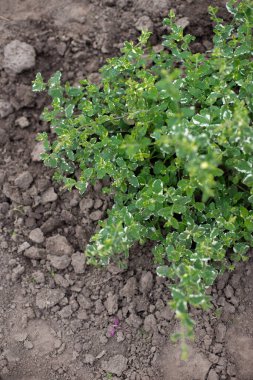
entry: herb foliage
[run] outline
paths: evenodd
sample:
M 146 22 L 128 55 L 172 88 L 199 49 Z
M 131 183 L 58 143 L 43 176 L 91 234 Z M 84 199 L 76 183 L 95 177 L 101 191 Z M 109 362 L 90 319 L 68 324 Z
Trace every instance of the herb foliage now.
M 102 80 L 100 87 L 82 79 L 79 87 L 73 87 L 68 83 L 61 85 L 61 72 L 56 72 L 46 84 L 39 72 L 33 84 L 34 91 L 47 90 L 52 99 L 51 107 L 44 110 L 42 118 L 50 123 L 56 136 L 51 144 L 46 133 L 40 134 L 39 139 L 43 141 L 46 149 L 43 158 L 45 165 L 55 169 L 55 179 L 63 182 L 70 191 L 74 186 L 83 194 L 89 183 L 95 183 L 96 179 L 111 178 L 110 188 L 104 188 L 105 192 L 114 194 L 114 206 L 109 210 L 107 219 L 100 222 L 100 230 L 92 238 L 86 252 L 89 263 L 106 265 L 112 261 L 121 263 L 128 257 L 131 246 L 136 242 L 143 244 L 150 239 L 156 243 L 153 252 L 158 275 L 171 279 L 172 306 L 181 322 L 184 337 L 191 337 L 194 324 L 188 313 L 189 306 L 207 308 L 212 304 L 205 290 L 212 285 L 218 274 L 227 269 L 233 269 L 234 262 L 247 259 L 247 252 L 253 244 L 253 128 L 252 124 L 253 108 L 253 9 L 251 0 L 242 0 L 239 4 L 233 0 L 228 2 L 227 9 L 233 16 L 232 22 L 227 24 L 217 17 L 217 9 L 210 7 L 210 13 L 215 25 L 214 30 L 213 49 L 204 54 L 190 52 L 189 44 L 195 39 L 190 35 L 184 35 L 182 28 L 175 24 L 175 15 L 172 11 L 163 23 L 170 28 L 170 33 L 163 38 L 164 51 L 157 53 L 148 44 L 150 33 L 143 32 L 137 44 L 126 42 L 121 56 L 110 59 L 101 70 Z M 74 177 L 77 167 L 81 173 L 79 178 Z

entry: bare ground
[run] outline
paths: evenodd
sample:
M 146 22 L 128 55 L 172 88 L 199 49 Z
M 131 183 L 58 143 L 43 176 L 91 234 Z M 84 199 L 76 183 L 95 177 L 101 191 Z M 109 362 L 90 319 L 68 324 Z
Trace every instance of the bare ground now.
M 5 102 L 5 114 L 0 112 L 0 340 L 0 376 L 4 380 L 49 380 L 60 379 L 83 380 L 127 379 L 136 380 L 216 380 L 220 379 L 253 380 L 253 284 L 252 261 L 237 266 L 236 272 L 224 274 L 210 290 L 213 297 L 213 308 L 207 313 L 193 310 L 196 326 L 196 338 L 191 347 L 191 358 L 187 363 L 180 361 L 180 348 L 170 343 L 169 336 L 178 326 L 173 314 L 166 304 L 170 296 L 166 283 L 155 275 L 149 248 L 134 247 L 127 271 L 122 272 L 113 266 L 104 271 L 84 265 L 82 252 L 96 226 L 97 220 L 103 216 L 110 201 L 100 194 L 101 187 L 99 183 L 81 199 L 77 192 L 70 194 L 51 182 L 51 173 L 38 160 L 39 145 L 35 141 L 36 132 L 48 131 L 48 126 L 38 117 L 47 101 L 44 95 L 36 96 L 31 93 L 31 81 L 39 70 L 47 77 L 56 70 L 62 70 L 64 79 L 72 83 L 85 76 L 98 81 L 98 70 L 107 57 L 118 54 L 124 40 L 137 38 L 139 29 L 145 22 L 153 31 L 152 44 L 159 45 L 163 31 L 161 21 L 170 8 L 175 8 L 178 19 L 186 17 L 187 31 L 196 35 L 197 39 L 192 48 L 197 52 L 211 48 L 211 23 L 207 14 L 208 4 L 219 5 L 225 18 L 224 1 L 181 0 L 94 0 L 69 1 L 65 0 L 0 0 L 0 77 L 1 91 L 0 100 Z M 4 61 L 4 49 L 7 44 L 16 39 L 32 46 L 36 52 L 36 62 L 30 69 L 14 75 Z

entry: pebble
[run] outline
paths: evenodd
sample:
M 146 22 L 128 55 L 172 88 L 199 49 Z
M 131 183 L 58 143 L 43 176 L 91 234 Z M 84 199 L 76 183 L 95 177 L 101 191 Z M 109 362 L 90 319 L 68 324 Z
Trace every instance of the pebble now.
M 102 361 L 101 368 L 105 371 L 110 373 L 115 374 L 118 376 L 122 376 L 123 372 L 126 371 L 127 367 L 127 358 L 122 355 L 116 355 L 112 357 L 107 361 Z
M 72 309 L 70 305 L 68 305 L 64 307 L 60 310 L 62 311 L 59 311 L 59 314 L 61 318 L 66 319 L 70 318 L 73 313 Z
M 16 342 L 24 342 L 26 339 L 28 335 L 26 332 L 20 332 L 22 333 L 17 333 L 14 337 L 14 338 Z
M 101 219 L 103 215 L 103 211 L 99 210 L 95 210 L 97 211 L 93 211 L 90 215 L 91 216 L 89 216 L 92 221 L 97 221 Z
M 77 301 L 81 308 L 87 310 L 88 310 L 92 307 L 92 303 L 89 298 L 83 295 L 84 294 L 79 294 L 77 298 Z
M 86 354 L 84 358 L 84 363 L 87 364 L 93 365 L 94 361 L 95 361 L 95 357 L 91 354 Z
M 59 274 L 55 274 L 54 276 L 54 280 L 56 284 L 60 286 L 65 288 L 69 287 L 70 284 L 69 283 L 63 276 Z
M 14 182 L 15 186 L 16 186 L 22 190 L 27 190 L 30 186 L 33 181 L 33 178 L 30 172 L 29 171 L 25 171 L 18 175 Z
M 36 283 L 41 284 L 45 283 L 45 278 L 44 273 L 40 271 L 37 271 L 33 273 L 32 276 L 32 277 Z
M 16 118 L 15 124 L 21 128 L 23 129 L 28 127 L 30 125 L 29 120 L 24 116 L 19 117 L 17 120 Z
M 0 186 L 3 185 L 4 182 L 6 178 L 6 172 L 5 171 L 0 169 Z
M 0 128 L 0 146 L 4 146 L 9 140 L 9 137 L 4 128 Z
M 137 315 L 132 313 L 126 320 L 126 322 L 128 325 L 133 327 L 137 329 L 137 328 L 141 327 L 142 323 L 142 319 Z
M 24 42 L 18 40 L 14 40 L 7 44 L 4 48 L 4 54 L 3 67 L 8 70 L 10 70 L 16 74 L 20 73 L 25 70 L 32 69 L 35 65 L 35 60 L 36 54 L 34 48 L 30 45 Z
M 58 197 L 53 187 L 52 187 L 48 189 L 42 194 L 41 199 L 41 203 L 44 204 L 45 204 L 56 201 Z
M 100 314 L 105 310 L 104 306 L 101 300 L 102 299 L 98 299 L 95 303 L 95 314 L 99 315 Z
M 94 209 L 96 210 L 102 207 L 103 203 L 104 202 L 100 199 L 96 199 L 94 203 Z
M 123 288 L 121 289 L 120 294 L 122 297 L 126 297 L 128 300 L 132 298 L 135 295 L 137 287 L 137 282 L 135 277 L 130 277 L 127 281 Z
M 230 299 L 231 298 L 233 297 L 234 293 L 234 291 L 231 285 L 228 284 L 225 289 L 225 296 Z
M 87 321 L 89 318 L 87 312 L 84 310 L 80 310 L 79 312 L 78 310 L 77 317 L 79 320 Z
M 125 337 L 122 331 L 118 331 L 117 334 L 116 339 L 118 343 L 119 343 L 125 340 Z
M 94 200 L 91 198 L 83 198 L 80 202 L 79 204 L 80 210 L 82 213 L 86 213 L 88 211 L 92 208 L 94 204 Z
M 61 42 L 56 45 L 56 49 L 59 54 L 59 55 L 64 56 L 65 52 L 67 48 L 67 44 L 66 43 L 62 41 L 63 42 Z
M 219 323 L 216 328 L 216 342 L 220 343 L 223 342 L 226 334 L 226 327 L 223 323 Z
M 62 223 L 60 219 L 53 216 L 52 216 L 48 218 L 40 227 L 43 233 L 46 234 L 55 230 L 59 227 L 60 227 L 61 223 Z
M 140 290 L 143 294 L 147 294 L 152 289 L 153 285 L 153 276 L 151 272 L 143 272 L 140 281 Z
M 40 228 L 35 228 L 37 229 L 32 230 L 29 235 L 29 239 L 33 242 L 39 244 L 43 243 L 44 241 L 44 235 Z
M 69 265 L 71 261 L 71 259 L 69 256 L 65 255 L 60 256 L 52 255 L 48 255 L 47 258 L 50 262 L 51 266 L 55 268 L 55 269 L 62 270 L 66 269 Z
M 183 28 L 184 30 L 188 25 L 189 27 L 190 22 L 188 18 L 189 17 L 183 17 L 181 18 L 176 21 L 176 25 Z
M 153 314 L 149 314 L 151 315 L 146 316 L 144 321 L 144 325 L 143 327 L 144 329 L 147 333 L 152 332 L 156 332 L 157 330 L 157 322 Z
M 74 271 L 76 274 L 80 274 L 84 273 L 85 269 L 85 258 L 83 253 L 77 252 L 78 253 L 74 253 L 71 257 L 71 263 L 74 269 Z
M 7 101 L 3 99 L 0 99 L 0 119 L 7 117 L 8 115 L 12 113 L 13 109 L 12 105 Z
M 42 161 L 41 156 L 41 154 L 45 153 L 45 150 L 43 142 L 40 142 L 36 143 L 31 153 L 31 157 L 33 162 L 38 162 Z
M 109 315 L 112 315 L 117 313 L 118 309 L 118 295 L 111 292 L 109 292 L 106 300 L 104 304 L 107 310 Z
M 64 298 L 65 294 L 65 292 L 61 289 L 43 289 L 39 291 L 36 296 L 36 305 L 39 309 L 43 310 L 44 309 L 51 308 L 57 304 Z
M 32 246 L 24 251 L 24 256 L 30 259 L 35 260 L 39 260 L 45 258 L 45 250 Z
M 12 270 L 12 274 L 11 277 L 13 282 L 17 281 L 25 271 L 25 267 L 20 265 L 20 264 Z
M 209 373 L 208 378 L 207 380 L 219 380 L 219 378 L 216 372 L 212 369 L 211 369 Z
M 66 237 L 58 234 L 56 235 L 55 235 L 46 239 L 46 250 L 48 254 L 50 254 L 58 256 L 66 255 L 67 256 L 71 255 L 73 253 L 73 249 L 72 247 L 67 240 Z
M 27 340 L 25 340 L 24 343 L 24 347 L 27 349 L 33 349 L 33 347 L 34 347 L 32 342 Z
M 30 247 L 30 244 L 27 242 L 22 243 L 18 248 L 18 251 L 16 252 L 21 253 L 23 252 Z
M 154 27 L 153 23 L 149 16 L 144 15 L 139 18 L 135 24 L 136 29 L 140 31 L 148 31 L 152 32 Z

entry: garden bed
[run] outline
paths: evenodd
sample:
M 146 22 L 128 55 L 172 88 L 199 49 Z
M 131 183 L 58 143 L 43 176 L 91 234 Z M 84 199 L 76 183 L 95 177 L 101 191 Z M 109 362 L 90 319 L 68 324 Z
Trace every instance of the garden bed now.
M 95 379 L 168 380 L 214 380 L 218 379 L 251 380 L 253 376 L 253 340 L 252 303 L 253 289 L 252 262 L 239 264 L 234 272 L 224 274 L 209 291 L 213 297 L 213 307 L 209 312 L 192 311 L 196 324 L 196 338 L 190 349 L 190 360 L 184 363 L 180 361 L 180 346 L 171 343 L 169 337 L 179 326 L 167 304 L 170 294 L 165 280 L 156 276 L 150 246 L 132 248 L 128 269 L 124 271 L 112 266 L 105 270 L 92 268 L 84 263 L 82 253 L 99 220 L 112 201 L 101 193 L 101 184 L 90 187 L 82 198 L 77 191 L 70 193 L 51 181 L 52 173 L 41 164 L 39 157 L 41 146 L 35 139 L 37 133 L 50 130 L 47 124 L 40 119 L 41 112 L 48 100 L 43 94 L 36 95 L 31 92 L 31 82 L 39 70 L 47 78 L 58 69 L 62 71 L 64 79 L 72 83 L 86 76 L 96 83 L 99 79 L 98 70 L 108 57 L 118 54 L 123 41 L 137 38 L 140 29 L 146 26 L 154 33 L 150 41 L 159 49 L 163 32 L 162 20 L 171 8 L 175 9 L 178 21 L 197 38 L 192 47 L 194 51 L 204 52 L 212 47 L 212 26 L 207 10 L 209 4 L 218 5 L 224 18 L 229 19 L 223 1 L 111 0 L 70 2 L 66 0 L 48 1 L 46 7 L 39 1 L 13 0 L 0 3 L 0 82 L 1 86 L 0 119 L 0 307 L 0 374 L 3 380 L 46 380 L 50 379 L 91 380 Z M 27 43 L 23 59 L 14 62 L 10 53 L 7 61 L 6 46 L 16 40 Z

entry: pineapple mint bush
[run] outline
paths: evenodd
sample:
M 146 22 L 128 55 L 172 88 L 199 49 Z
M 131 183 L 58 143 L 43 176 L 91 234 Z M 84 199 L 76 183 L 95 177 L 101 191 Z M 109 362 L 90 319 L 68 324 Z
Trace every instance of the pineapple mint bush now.
M 77 87 L 61 83 L 61 74 L 57 71 L 46 84 L 39 72 L 33 84 L 33 91 L 47 90 L 52 99 L 51 106 L 43 111 L 43 119 L 50 122 L 54 133 L 53 139 L 45 133 L 38 135 L 47 150 L 42 156 L 45 165 L 55 169 L 54 179 L 62 181 L 69 191 L 74 187 L 84 194 L 88 183 L 94 184 L 97 179 L 110 178 L 110 186 L 104 188 L 104 193 L 113 194 L 114 204 L 106 219 L 100 222 L 100 229 L 92 238 L 86 250 L 86 255 L 90 264 L 106 266 L 109 262 L 124 263 L 134 242 L 154 241 L 153 255 L 158 275 L 170 279 L 172 299 L 170 303 L 181 323 L 184 337 L 191 337 L 193 330 L 193 322 L 188 313 L 190 306 L 205 309 L 211 306 L 211 300 L 205 290 L 212 285 L 218 274 L 233 267 L 235 262 L 247 259 L 247 252 L 253 245 L 253 121 L 253 9 L 251 0 L 243 0 L 239 3 L 233 0 L 228 2 L 227 9 L 232 15 L 231 23 L 227 24 L 217 17 L 216 8 L 210 7 L 210 14 L 215 24 L 214 30 L 213 49 L 205 54 L 192 53 L 189 46 L 194 37 L 184 34 L 182 28 L 175 24 L 175 16 L 173 12 L 163 21 L 170 31 L 163 39 L 164 50 L 157 53 L 148 44 L 150 33 L 143 32 L 137 44 L 126 42 L 121 56 L 110 59 L 101 70 L 102 81 L 100 87 L 82 79 Z

